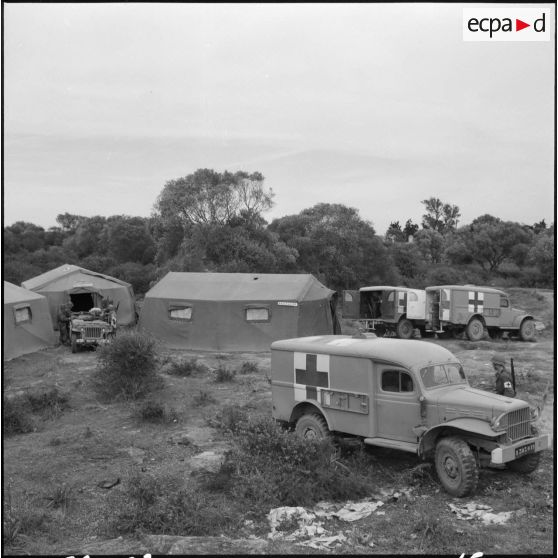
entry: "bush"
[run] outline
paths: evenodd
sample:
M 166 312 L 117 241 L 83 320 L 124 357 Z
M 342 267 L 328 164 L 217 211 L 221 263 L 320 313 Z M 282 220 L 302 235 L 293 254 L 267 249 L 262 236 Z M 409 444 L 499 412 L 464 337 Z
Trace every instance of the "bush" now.
M 230 482 L 220 483 L 235 501 L 243 502 L 248 509 L 258 508 L 262 511 L 279 506 L 310 506 L 321 500 L 337 501 L 362 497 L 370 493 L 370 478 L 359 472 L 362 467 L 341 464 L 338 452 L 330 440 L 307 440 L 283 429 L 270 417 L 255 419 L 243 418 L 236 421 L 233 430 L 234 448 L 227 455 L 220 474 L 222 478 L 230 478 Z M 228 472 L 233 474 L 223 475 L 223 471 Z
M 213 403 L 217 400 L 212 396 L 210 392 L 204 390 L 200 390 L 198 394 L 193 397 L 193 404 L 195 407 L 199 407 L 203 406 L 207 404 Z
M 211 426 L 227 433 L 232 434 L 239 432 L 248 418 L 248 414 L 242 409 L 236 406 L 225 406 L 222 410 L 217 413 L 215 417 L 209 420 L 210 427 Z
M 199 362 L 197 358 L 193 358 L 186 360 L 181 360 L 177 361 L 171 360 L 165 364 L 164 371 L 168 374 L 183 377 L 188 377 L 197 373 L 205 373 L 208 371 L 208 367 L 204 364 Z
M 156 375 L 157 358 L 155 341 L 145 334 L 132 330 L 119 333 L 111 344 L 100 347 L 97 352 L 98 364 L 94 376 L 95 387 L 100 396 L 107 400 L 134 400 L 142 398 L 155 390 L 160 388 L 162 384 L 161 379 Z
M 150 399 L 144 402 L 137 408 L 137 415 L 140 419 L 151 422 L 164 422 L 166 423 L 177 422 L 178 418 L 176 411 L 172 408 L 168 408 L 163 404 L 161 402 Z
M 223 383 L 230 382 L 234 381 L 236 374 L 236 370 L 229 368 L 222 364 L 215 370 L 215 382 L 219 383 Z
M 60 392 L 57 387 L 53 387 L 42 390 L 27 392 L 27 398 L 30 404 L 31 410 L 35 413 L 41 413 L 44 418 L 57 418 L 62 412 L 68 408 L 68 395 Z
M 34 425 L 31 406 L 26 396 L 22 395 L 14 397 L 4 397 L 2 408 L 2 423 L 4 435 L 8 436 L 23 433 L 33 432 Z
M 258 365 L 254 362 L 250 361 L 244 361 L 239 370 L 239 374 L 243 374 L 258 373 L 259 371 Z

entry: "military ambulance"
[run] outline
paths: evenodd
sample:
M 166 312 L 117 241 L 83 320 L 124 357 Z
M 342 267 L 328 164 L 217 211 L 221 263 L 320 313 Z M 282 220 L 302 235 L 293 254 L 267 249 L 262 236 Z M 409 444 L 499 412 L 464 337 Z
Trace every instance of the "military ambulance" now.
M 536 330 L 543 325 L 536 322 L 532 316 L 523 311 L 511 307 L 509 296 L 503 291 L 488 287 L 482 287 L 471 285 L 445 285 L 426 287 L 426 308 L 427 328 L 438 333 L 447 332 L 454 335 L 465 333 L 469 340 L 477 341 L 483 338 L 486 332 L 492 337 L 499 337 L 505 332 L 519 336 L 524 341 L 532 341 L 536 335 Z
M 380 338 L 371 333 L 352 336 L 331 335 L 307 337 L 276 341 L 271 346 L 272 392 L 273 418 L 294 427 L 301 436 L 309 439 L 327 437 L 333 433 L 356 436 L 366 444 L 411 452 L 425 459 L 433 460 L 441 484 L 450 494 L 460 497 L 476 491 L 479 467 L 505 464 L 510 468 L 521 473 L 531 473 L 537 468 L 541 451 L 549 447 L 548 435 L 538 435 L 534 426 L 537 413 L 525 402 L 470 387 L 461 364 L 453 354 L 439 345 L 423 341 Z
M 381 336 L 392 333 L 400 338 L 409 339 L 413 336 L 415 328 L 419 329 L 423 337 L 427 334 L 425 329 L 426 317 L 426 292 L 422 290 L 403 287 L 385 286 L 369 286 L 354 290 L 343 291 L 342 304 L 342 310 L 343 318 L 359 320 L 363 327 L 364 331 L 369 331 Z

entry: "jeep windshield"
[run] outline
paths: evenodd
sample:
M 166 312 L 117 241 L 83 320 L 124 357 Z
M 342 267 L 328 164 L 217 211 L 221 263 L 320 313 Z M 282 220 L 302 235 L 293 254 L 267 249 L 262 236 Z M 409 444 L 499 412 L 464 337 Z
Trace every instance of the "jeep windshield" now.
M 450 364 L 442 364 L 425 367 L 420 370 L 420 375 L 425 388 L 434 388 L 439 386 L 463 384 L 467 384 L 467 380 L 461 365 L 457 363 L 452 363 Z

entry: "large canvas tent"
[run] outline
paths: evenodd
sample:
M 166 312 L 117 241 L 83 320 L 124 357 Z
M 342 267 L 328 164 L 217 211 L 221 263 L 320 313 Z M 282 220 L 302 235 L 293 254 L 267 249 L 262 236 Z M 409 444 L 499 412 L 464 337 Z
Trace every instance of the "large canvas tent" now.
M 57 316 L 60 305 L 69 301 L 73 303 L 72 311 L 88 311 L 93 307 L 100 306 L 102 298 L 108 298 L 112 300 L 117 311 L 117 324 L 122 325 L 134 324 L 136 320 L 135 306 L 133 290 L 130 284 L 110 276 L 95 272 L 73 265 L 66 264 L 21 283 L 23 287 L 43 295 L 47 298 L 54 326 L 57 328 Z
M 208 350 L 259 351 L 268 350 L 272 341 L 291 337 L 339 333 L 339 328 L 335 315 L 336 293 L 327 288 L 311 275 L 307 274 L 196 273 L 170 272 L 146 294 L 139 321 L 140 328 L 148 332 L 171 348 L 188 348 Z
M 38 294 L 4 281 L 3 286 L 3 359 L 7 360 L 51 346 L 55 345 L 56 337 L 53 328 L 47 300 L 44 296 Z

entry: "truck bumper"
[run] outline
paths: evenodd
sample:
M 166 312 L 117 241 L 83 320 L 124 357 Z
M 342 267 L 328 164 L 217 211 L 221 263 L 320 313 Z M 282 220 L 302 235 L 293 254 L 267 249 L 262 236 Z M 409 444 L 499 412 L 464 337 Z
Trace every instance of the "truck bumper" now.
M 549 437 L 547 433 L 533 438 L 525 439 L 513 444 L 494 449 L 491 453 L 491 464 L 503 464 L 514 460 L 529 454 L 539 452 L 549 447 Z

